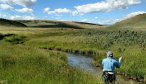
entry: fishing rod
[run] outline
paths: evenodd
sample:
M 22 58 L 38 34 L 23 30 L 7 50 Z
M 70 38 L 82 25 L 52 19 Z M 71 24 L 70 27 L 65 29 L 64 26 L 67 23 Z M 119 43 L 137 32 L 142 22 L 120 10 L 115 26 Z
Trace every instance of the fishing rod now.
M 124 57 L 124 53 L 126 49 L 124 47 L 123 49 L 119 48 L 119 52 L 121 53 L 121 57 Z
M 119 48 L 119 52 L 121 53 L 121 57 L 119 58 L 119 62 L 120 64 L 124 56 L 124 53 L 126 49 L 124 47 L 123 49 Z M 115 80 L 116 84 L 120 84 L 118 80 L 117 79 Z

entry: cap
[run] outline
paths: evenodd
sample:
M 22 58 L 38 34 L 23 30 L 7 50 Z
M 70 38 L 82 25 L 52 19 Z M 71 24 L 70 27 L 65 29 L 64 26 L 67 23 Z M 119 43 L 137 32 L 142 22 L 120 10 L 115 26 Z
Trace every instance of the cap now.
M 113 53 L 110 51 L 107 52 L 107 57 L 113 57 Z

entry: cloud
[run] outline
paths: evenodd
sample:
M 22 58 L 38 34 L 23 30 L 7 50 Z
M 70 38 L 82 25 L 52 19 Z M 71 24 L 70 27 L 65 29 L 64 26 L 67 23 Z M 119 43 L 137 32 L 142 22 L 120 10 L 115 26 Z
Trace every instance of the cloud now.
M 73 16 L 82 15 L 84 14 L 79 14 L 79 12 L 75 10 L 76 11 L 72 11 L 71 13 Z
M 12 0 L 0 0 L 0 3 L 12 3 Z
M 0 18 L 6 18 L 8 16 L 4 14 L 0 14 Z
M 81 22 L 85 22 L 99 24 L 106 25 L 110 25 L 115 23 L 119 21 L 119 19 L 108 19 L 104 20 L 100 19 L 101 20 L 97 20 L 94 18 L 89 18 L 91 19 L 87 18 L 84 18 L 86 19 L 82 19 Z
M 127 19 L 133 17 L 137 15 L 146 13 L 145 11 L 136 11 L 138 12 L 133 12 L 124 17 L 123 19 Z
M 81 22 L 87 22 L 89 20 L 87 19 L 82 19 Z
M 66 14 L 70 14 L 71 12 L 72 11 L 66 8 L 59 8 L 52 11 L 51 12 L 49 8 L 45 8 L 44 11 L 45 12 L 50 15 L 57 15 Z
M 10 19 L 13 20 L 34 20 L 36 18 L 32 16 L 22 16 L 16 15 L 14 16 L 10 16 Z
M 16 9 L 17 12 L 24 13 L 32 13 L 34 11 L 32 9 L 28 8 L 24 8 L 20 9 Z
M 35 3 L 36 3 L 37 0 L 0 0 L 1 3 L 16 4 L 24 7 L 31 6 Z
M 13 8 L 13 7 L 7 4 L 0 4 L 0 9 L 5 10 L 12 10 Z
M 43 12 L 45 13 L 49 12 L 50 8 L 44 8 Z
M 27 6 L 31 6 L 38 0 L 12 0 L 15 4 L 26 7 Z
M 114 23 L 121 21 L 118 19 L 108 19 L 106 20 L 100 20 L 97 22 L 98 24 L 107 25 L 116 24 Z
M 115 19 L 111 20 L 113 19 L 109 20 L 111 19 L 107 20 L 101 20 L 96 23 L 107 25 L 116 24 L 114 23 L 119 22 L 126 19 L 131 18 L 137 15 L 146 13 L 145 11 L 136 11 L 138 12 L 133 12 L 127 15 L 123 18 L 119 19 Z
M 96 19 L 98 19 L 97 15 L 95 18 Z
M 134 12 L 130 13 L 124 17 L 120 19 L 111 20 L 107 21 L 109 20 L 101 22 L 104 23 L 108 24 L 107 23 L 113 24 L 117 22 L 119 22 L 126 19 L 131 18 L 140 14 L 142 14 L 146 13 L 145 11 L 136 11 L 138 12 Z
M 128 6 L 139 4 L 142 2 L 139 0 L 108 0 L 100 2 L 89 4 L 77 6 L 75 6 L 75 8 L 78 12 L 80 14 L 92 13 L 103 12 L 108 12 L 119 9 L 124 9 L 128 8 Z

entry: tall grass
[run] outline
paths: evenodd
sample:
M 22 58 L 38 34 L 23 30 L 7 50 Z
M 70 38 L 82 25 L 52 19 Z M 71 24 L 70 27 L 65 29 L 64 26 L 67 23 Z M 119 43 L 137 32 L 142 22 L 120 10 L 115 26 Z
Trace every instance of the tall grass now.
M 43 49 L 41 48 L 48 49 L 53 49 L 65 51 L 70 52 L 86 54 L 93 57 L 96 61 L 95 65 L 96 64 L 100 64 L 102 59 L 106 57 L 106 54 L 105 54 L 107 50 L 112 50 L 114 54 L 114 56 L 117 60 L 123 53 L 124 57 L 124 61 L 123 61 L 121 69 L 120 69 L 116 71 L 122 72 L 122 73 L 127 75 L 136 77 L 141 78 L 145 78 L 146 76 L 146 58 L 145 60 L 146 52 L 145 53 L 146 45 L 146 35 L 145 31 L 136 31 L 122 30 L 118 31 L 108 30 L 93 30 L 86 29 L 82 30 L 66 29 L 43 29 L 45 30 L 39 29 L 29 29 L 29 34 L 25 34 L 27 30 L 22 29 L 22 32 L 20 29 L 17 33 L 17 34 L 26 36 L 27 39 L 29 39 L 22 44 L 25 46 L 29 46 L 29 48 L 33 48 L 34 47 L 38 50 Z M 81 78 L 75 77 L 75 73 L 74 70 L 70 70 L 69 68 L 70 73 L 69 76 L 65 75 L 66 76 L 61 76 L 58 80 L 60 79 L 62 81 L 63 79 L 61 78 L 71 78 L 67 80 L 71 80 L 73 78 L 78 78 L 72 80 L 77 80 L 81 79 L 83 82 L 82 78 L 85 79 L 89 77 L 85 75 L 81 75 L 80 74 Z M 52 59 L 58 59 L 58 54 L 55 56 L 53 53 L 52 55 L 56 57 Z M 55 66 L 59 64 L 61 63 L 51 62 Z M 58 68 L 53 68 L 56 70 L 60 69 L 60 67 Z M 95 80 L 91 82 L 93 82 L 89 84 L 94 84 Z M 31 55 L 32 52 L 29 52 L 32 50 L 28 50 L 28 51 Z M 16 35 L 15 29 L 13 29 L 13 33 L 14 31 Z M 120 51 L 122 50 L 125 49 L 125 51 L 124 52 Z M 11 32 L 12 34 L 12 31 L 5 31 L 7 32 Z M 80 81 L 74 81 L 75 83 Z M 60 59 L 65 59 L 64 57 Z M 96 78 L 94 77 L 93 77 L 93 80 Z M 48 80 L 54 80 L 52 79 L 54 78 L 50 79 Z M 65 64 L 68 64 L 66 63 L 62 62 Z M 37 53 L 40 51 L 36 52 Z M 56 60 L 59 61 L 61 60 Z M 74 75 L 70 75 L 73 74 L 74 74 Z
M 67 59 L 64 53 L 57 52 L 53 51 L 50 51 L 39 49 L 36 47 L 28 46 L 19 44 L 17 45 L 11 44 L 7 42 L 1 41 L 0 42 L 0 82 L 2 82 L 2 84 L 97 84 L 97 82 L 100 84 L 100 80 L 99 82 L 96 77 L 92 76 L 80 71 L 76 70 L 70 68 L 67 63 Z
M 123 54 L 125 55 L 124 60 L 124 61 L 120 70 L 119 71 L 125 74 L 127 74 L 131 76 L 138 77 L 142 78 L 146 76 L 145 66 L 146 60 L 145 58 L 146 54 L 145 50 L 146 42 L 146 33 L 143 31 L 131 31 L 127 30 L 119 31 L 99 30 L 77 30 L 79 31 L 73 30 L 68 33 L 65 32 L 69 30 L 60 30 L 63 32 L 55 32 L 55 34 L 54 34 L 51 32 L 50 32 L 43 34 L 37 34 L 33 36 L 33 38 L 25 43 L 26 45 L 35 46 L 41 48 L 49 49 L 53 49 L 72 52 L 78 53 L 87 54 L 91 56 L 97 61 L 96 63 L 100 64 L 102 59 L 106 57 L 105 51 L 110 50 L 114 51 L 115 57 L 117 59 Z M 119 50 L 124 49 L 127 51 L 122 52 Z M 137 69 L 132 69 L 135 68 Z

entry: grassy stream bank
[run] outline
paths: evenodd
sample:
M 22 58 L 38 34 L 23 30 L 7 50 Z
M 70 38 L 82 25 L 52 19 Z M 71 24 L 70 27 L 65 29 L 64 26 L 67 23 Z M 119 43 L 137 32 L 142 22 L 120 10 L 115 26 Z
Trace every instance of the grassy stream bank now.
M 9 29 L 1 29 L 2 31 L 2 36 L 6 34 L 15 34 L 13 35 L 7 36 L 7 35 L 0 40 L 1 44 L 0 43 L 1 52 L 0 56 L 1 60 L 1 75 L 1 81 L 5 80 L 14 84 L 14 83 L 18 83 L 18 84 L 22 83 L 26 83 L 30 84 L 34 83 L 36 84 L 40 84 L 40 82 L 49 83 L 70 84 L 71 82 L 83 84 L 83 83 L 88 84 L 96 84 L 97 82 L 101 83 L 101 81 L 94 77 L 78 71 L 70 69 L 66 64 L 66 57 L 62 54 L 64 53 L 52 52 L 53 51 L 48 52 L 41 49 L 54 49 L 62 51 L 71 52 L 76 53 L 87 54 L 95 59 L 95 63 L 96 65 L 100 65 L 101 61 L 101 59 L 105 58 L 106 56 L 105 52 L 108 50 L 112 50 L 116 59 L 122 55 L 124 55 L 124 60 L 121 69 L 116 70 L 119 72 L 128 77 L 130 77 L 134 79 L 145 81 L 146 75 L 146 57 L 145 59 L 146 54 L 145 50 L 146 42 L 146 33 L 143 31 L 134 31 L 124 30 L 120 31 L 102 30 L 93 30 L 84 29 L 80 30 L 72 29 L 32 29 L 34 28 L 20 29 L 11 28 Z M 24 71 L 26 71 L 29 74 L 24 74 Z M 29 76 L 28 78 L 26 77 Z
M 78 70 L 73 69 L 68 66 L 67 63 L 67 59 L 64 53 L 57 52 L 53 51 L 48 51 L 32 47 L 26 46 L 20 44 L 18 45 L 6 44 L 1 43 L 0 46 L 0 69 L 0 80 L 1 84 L 43 84 L 79 84 L 97 84 L 97 80 L 99 84 L 100 84 L 100 78 L 99 80 L 95 77 L 87 74 Z
M 86 54 L 93 57 L 96 61 L 95 63 L 96 65 L 100 65 L 102 59 L 106 57 L 106 53 L 104 53 L 108 50 L 112 50 L 114 53 L 115 58 L 117 59 L 122 55 L 124 55 L 124 60 L 121 69 L 117 70 L 117 72 L 122 74 L 129 78 L 135 79 L 139 81 L 144 81 L 144 79 L 146 75 L 145 69 L 146 65 L 145 58 L 146 54 L 145 49 L 146 43 L 145 42 L 146 37 L 146 33 L 143 31 L 131 31 L 127 30 L 119 31 L 99 30 L 60 30 L 56 32 L 53 32 L 49 31 L 49 33 L 41 34 L 37 34 L 31 37 L 33 37 L 34 38 L 25 43 L 27 45 L 31 45 L 36 46 L 40 48 L 50 49 L 54 49 L 69 52 L 78 53 L 82 54 Z M 36 37 L 41 36 L 38 38 Z

